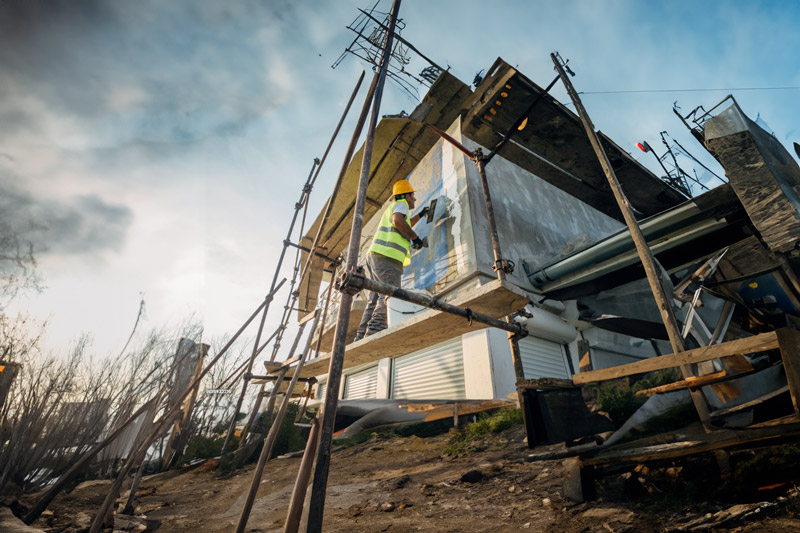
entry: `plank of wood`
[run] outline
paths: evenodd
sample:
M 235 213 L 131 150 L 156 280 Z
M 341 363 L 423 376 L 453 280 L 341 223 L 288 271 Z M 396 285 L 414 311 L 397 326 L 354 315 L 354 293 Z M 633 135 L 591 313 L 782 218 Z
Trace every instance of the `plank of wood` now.
M 777 331 L 777 337 L 779 342 L 782 359 L 789 389 L 796 414 L 800 414 L 800 332 L 794 329 L 788 328 L 784 328 Z
M 424 420 L 427 422 L 453 417 L 456 412 L 459 416 L 470 414 L 501 408 L 512 408 L 516 407 L 516 403 L 506 400 L 487 400 L 483 401 L 461 401 L 450 403 L 437 405 L 428 410 Z
M 797 422 L 800 422 L 800 416 L 793 414 L 789 415 L 775 419 L 762 422 L 749 426 L 750 428 L 754 428 L 774 426 Z
M 577 386 L 571 381 L 573 380 L 558 378 L 552 378 L 544 377 L 544 378 L 520 380 L 516 384 L 518 389 L 534 389 L 541 390 L 565 388 L 573 388 Z
M 405 408 L 409 412 L 420 412 L 429 411 L 436 408 L 442 404 L 400 404 L 397 408 Z
M 581 373 L 591 371 L 593 367 L 591 360 L 590 343 L 584 339 L 579 339 L 577 345 L 578 349 L 579 365 L 579 370 Z
M 284 362 L 275 362 L 265 361 L 264 363 L 266 370 L 268 374 L 274 372 L 275 372 L 284 366 Z
M 476 322 L 470 323 L 462 317 L 435 310 L 429 310 L 404 322 L 346 346 L 343 369 L 377 361 L 382 358 L 402 355 L 426 348 L 469 332 L 488 327 Z M 524 307 L 528 302 L 528 294 L 508 281 L 492 280 L 459 296 L 449 303 L 497 318 L 506 316 Z M 326 373 L 330 362 L 330 355 L 326 354 L 304 364 L 301 377 L 320 375 Z
M 651 396 L 655 394 L 663 393 L 690 388 L 696 388 L 718 382 L 723 379 L 729 376 L 725 370 L 698 377 L 690 376 L 682 380 L 651 388 L 637 391 L 634 395 L 641 396 Z
M 572 378 L 573 382 L 578 385 L 607 380 L 684 365 L 711 360 L 736 354 L 753 353 L 778 348 L 778 334 L 773 331 L 754 336 L 677 353 L 659 356 L 619 366 L 576 374 Z M 798 376 L 798 390 L 800 390 L 800 376 Z
M 742 411 L 751 408 L 788 391 L 789 390 L 788 385 L 786 385 L 752 400 L 751 401 L 724 409 L 720 409 L 716 410 L 711 413 L 712 418 L 722 417 L 733 413 Z
M 703 437 L 686 441 L 623 449 L 608 448 L 595 453 L 590 453 L 591 457 L 580 457 L 584 465 L 618 464 L 642 462 L 668 459 L 717 450 L 735 446 L 800 435 L 800 424 L 795 423 L 776 426 L 738 430 L 720 430 Z

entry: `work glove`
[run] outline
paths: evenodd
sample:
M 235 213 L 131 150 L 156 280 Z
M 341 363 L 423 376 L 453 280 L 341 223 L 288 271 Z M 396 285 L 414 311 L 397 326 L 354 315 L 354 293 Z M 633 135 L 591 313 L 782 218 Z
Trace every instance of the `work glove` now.
M 418 214 L 420 218 L 425 218 L 429 215 L 430 211 L 430 207 L 428 206 L 426 206 L 419 211 Z
M 423 248 L 424 244 L 423 240 L 418 237 L 412 240 L 412 247 L 414 250 L 418 250 Z

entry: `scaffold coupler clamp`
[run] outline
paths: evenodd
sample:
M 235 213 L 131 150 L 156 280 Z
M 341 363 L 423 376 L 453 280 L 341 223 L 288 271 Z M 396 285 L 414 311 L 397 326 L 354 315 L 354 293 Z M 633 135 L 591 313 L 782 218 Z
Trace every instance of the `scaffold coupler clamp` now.
M 466 313 L 466 317 L 470 326 L 472 326 L 474 313 L 470 308 L 465 308 Z
M 496 263 L 492 267 L 495 272 L 502 270 L 504 273 L 509 274 L 513 273 L 515 267 L 515 263 L 513 261 L 505 259 L 500 259 L 494 262 Z
M 355 282 L 358 278 L 363 279 L 363 267 L 359 266 L 352 271 L 345 272 L 341 275 L 336 285 L 337 290 L 343 293 L 354 295 L 361 291 L 361 287 L 357 286 Z
M 508 338 L 513 341 L 518 341 L 523 338 L 528 336 L 529 334 L 528 330 L 523 326 L 525 325 L 515 321 L 511 321 L 516 324 L 517 328 L 517 332 L 508 332 Z

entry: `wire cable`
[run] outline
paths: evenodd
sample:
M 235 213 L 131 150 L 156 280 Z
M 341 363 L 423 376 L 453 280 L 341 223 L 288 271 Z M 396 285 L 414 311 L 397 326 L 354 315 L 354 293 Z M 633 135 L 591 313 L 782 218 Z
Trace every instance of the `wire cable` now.
M 605 94 L 645 93 L 662 93 L 685 92 L 707 92 L 718 91 L 722 92 L 743 91 L 776 90 L 795 90 L 800 89 L 800 86 L 785 86 L 783 87 L 756 87 L 734 88 L 707 88 L 685 89 L 653 89 L 631 90 L 601 91 L 584 91 L 577 93 L 582 95 Z

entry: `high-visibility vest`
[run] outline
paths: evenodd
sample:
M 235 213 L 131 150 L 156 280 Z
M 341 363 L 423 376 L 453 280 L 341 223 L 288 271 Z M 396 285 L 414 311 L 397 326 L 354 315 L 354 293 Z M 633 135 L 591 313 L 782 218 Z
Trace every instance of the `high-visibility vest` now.
M 400 232 L 393 224 L 392 218 L 394 208 L 399 203 L 404 203 L 408 209 L 408 203 L 404 198 L 391 203 L 383 213 L 377 229 L 373 237 L 373 240 L 369 252 L 379 254 L 401 262 L 405 265 L 410 264 L 410 240 L 403 236 Z M 409 208 L 405 216 L 406 222 L 410 225 Z

